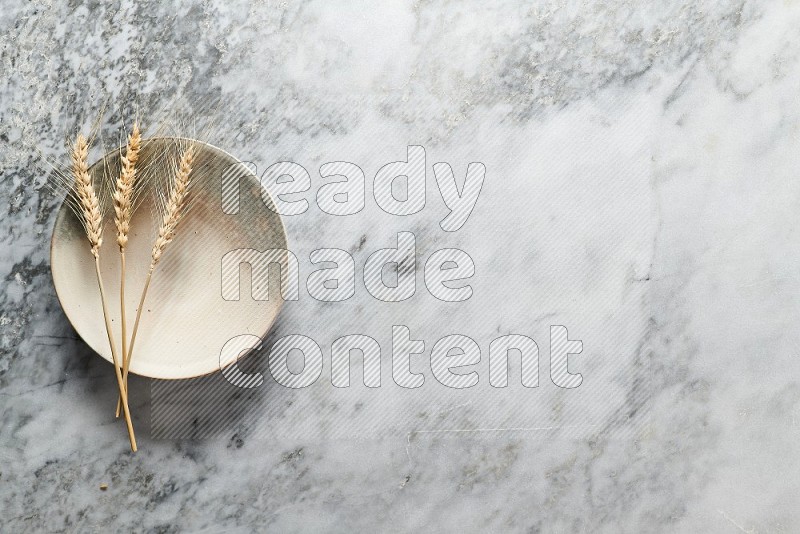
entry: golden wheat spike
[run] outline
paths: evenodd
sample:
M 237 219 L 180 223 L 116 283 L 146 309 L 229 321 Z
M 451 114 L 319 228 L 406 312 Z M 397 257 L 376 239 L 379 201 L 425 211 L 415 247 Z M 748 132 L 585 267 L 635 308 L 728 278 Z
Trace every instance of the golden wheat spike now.
M 157 265 L 165 248 L 173 239 L 179 222 L 182 217 L 186 202 L 186 196 L 190 180 L 194 155 L 194 146 L 189 146 L 183 151 L 163 217 L 151 254 L 151 269 Z
M 138 124 L 135 123 L 131 134 L 128 139 L 125 155 L 121 157 L 122 165 L 120 174 L 117 180 L 113 198 L 115 213 L 115 223 L 117 231 L 117 242 L 121 252 L 126 249 L 132 214 L 133 189 L 136 178 L 136 163 L 138 159 L 141 143 L 141 136 Z
M 79 134 L 72 148 L 71 155 L 74 179 L 75 179 L 74 190 L 76 195 L 93 256 L 98 257 L 100 247 L 102 243 L 102 215 L 97 195 L 88 171 L 88 141 L 83 135 Z

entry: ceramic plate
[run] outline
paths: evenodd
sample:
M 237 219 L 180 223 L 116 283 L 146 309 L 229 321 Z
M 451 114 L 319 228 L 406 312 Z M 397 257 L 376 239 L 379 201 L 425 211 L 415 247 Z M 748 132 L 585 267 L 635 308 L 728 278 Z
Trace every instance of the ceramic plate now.
M 277 269 L 270 269 L 268 301 L 251 298 L 249 269 L 241 268 L 240 301 L 225 300 L 222 296 L 222 258 L 227 252 L 238 249 L 287 249 L 286 231 L 269 195 L 249 168 L 219 148 L 199 142 L 194 165 L 191 207 L 155 271 L 143 310 L 130 369 L 132 373 L 160 379 L 191 378 L 220 370 L 220 352 L 227 341 L 244 333 L 264 337 L 276 318 L 282 305 L 278 289 Z M 104 325 L 98 287 L 90 248 L 79 219 L 65 202 L 57 215 L 51 243 L 51 268 L 56 292 L 66 315 L 77 332 L 89 346 L 108 361 L 112 360 Z M 150 255 L 159 222 L 154 207 L 153 190 L 164 176 L 171 176 L 178 151 L 176 138 L 158 138 L 145 141 L 137 167 L 142 173 L 139 203 L 133 217 L 127 252 L 126 305 L 128 332 L 132 327 L 140 295 L 150 263 Z M 120 339 L 119 256 L 112 210 L 107 208 L 101 253 L 101 267 L 117 343 Z M 105 175 L 115 177 L 119 173 L 120 153 L 114 150 L 89 169 L 103 193 L 100 198 L 108 198 Z M 238 208 L 235 201 L 236 183 L 238 187 Z M 221 193 L 225 181 L 227 194 Z

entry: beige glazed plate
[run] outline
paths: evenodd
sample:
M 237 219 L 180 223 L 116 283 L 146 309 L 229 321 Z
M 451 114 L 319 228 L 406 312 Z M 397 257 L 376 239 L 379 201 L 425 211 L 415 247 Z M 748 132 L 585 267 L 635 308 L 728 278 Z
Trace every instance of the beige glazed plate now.
M 264 337 L 274 322 L 282 305 L 276 274 L 270 272 L 268 301 L 251 299 L 248 269 L 242 269 L 240 301 L 225 300 L 222 296 L 222 258 L 228 252 L 239 249 L 288 249 L 285 229 L 269 195 L 249 168 L 219 148 L 198 142 L 192 177 L 191 207 L 155 271 L 143 310 L 130 368 L 132 373 L 154 378 L 169 379 L 191 378 L 220 370 L 220 352 L 228 340 L 244 334 Z M 66 315 L 77 332 L 89 346 L 107 360 L 112 362 L 90 247 L 79 219 L 65 202 L 57 215 L 51 243 L 51 269 L 56 292 Z M 127 252 L 126 301 L 127 326 L 130 334 L 150 261 L 150 254 L 159 223 L 154 207 L 153 190 L 163 179 L 150 179 L 154 176 L 171 176 L 178 149 L 174 137 L 144 140 L 137 166 L 141 171 L 139 203 L 133 216 Z M 116 340 L 120 343 L 119 250 L 116 243 L 112 209 L 107 206 L 101 253 L 101 268 Z M 112 151 L 89 169 L 99 189 L 108 188 L 104 175 L 116 177 L 120 167 L 120 151 Z M 108 199 L 107 191 L 101 191 L 101 199 Z

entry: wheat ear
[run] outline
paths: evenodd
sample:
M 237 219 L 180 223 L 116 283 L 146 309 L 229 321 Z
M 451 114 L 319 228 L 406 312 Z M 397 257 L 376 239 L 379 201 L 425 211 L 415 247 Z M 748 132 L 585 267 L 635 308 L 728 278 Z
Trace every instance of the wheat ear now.
M 178 224 L 185 213 L 186 199 L 192 175 L 192 166 L 194 159 L 194 148 L 191 144 L 182 152 L 179 163 L 165 208 L 163 217 L 151 253 L 151 262 L 141 296 L 133 328 L 128 352 L 123 365 L 123 383 L 127 388 L 127 376 L 142 312 L 152 276 L 167 246 L 174 239 Z M 119 413 L 119 401 L 117 411 Z
M 167 246 L 174 238 L 177 227 L 184 213 L 187 193 L 191 178 L 191 174 L 194 157 L 194 146 L 189 146 L 183 151 L 163 217 L 159 228 L 158 235 L 151 252 L 151 269 L 154 269 L 159 262 L 163 253 Z
M 118 386 L 122 400 L 130 443 L 132 451 L 137 451 L 135 435 L 130 415 L 127 396 L 123 383 L 122 376 L 119 365 L 120 361 L 116 348 L 109 316 L 100 268 L 100 247 L 102 243 L 102 214 L 96 192 L 88 171 L 88 142 L 84 136 L 79 134 L 71 151 L 72 169 L 75 181 L 75 192 L 78 198 L 84 226 L 91 246 L 91 252 L 94 257 L 96 273 L 107 334 L 111 350 Z
M 136 177 L 136 163 L 138 159 L 141 141 L 141 136 L 138 124 L 134 123 L 132 132 L 128 139 L 125 156 L 121 156 L 122 165 L 119 177 L 117 179 L 113 199 L 115 214 L 115 224 L 117 232 L 117 243 L 119 248 L 121 265 L 120 286 L 120 308 L 121 316 L 122 356 L 123 368 L 127 352 L 127 327 L 125 295 L 126 261 L 125 253 L 132 215 L 133 188 Z M 115 416 L 119 417 L 119 400 Z M 123 382 L 127 392 L 127 381 Z
M 74 188 L 83 222 L 91 247 L 91 253 L 95 258 L 99 257 L 99 250 L 102 243 L 102 215 L 98 199 L 90 176 L 88 172 L 88 142 L 83 135 L 79 134 L 71 151 L 72 169 L 74 180 Z

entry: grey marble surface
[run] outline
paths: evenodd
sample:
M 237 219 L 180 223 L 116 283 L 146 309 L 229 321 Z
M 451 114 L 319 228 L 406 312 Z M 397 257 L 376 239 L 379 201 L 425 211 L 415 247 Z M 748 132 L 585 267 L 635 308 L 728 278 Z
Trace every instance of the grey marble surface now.
M 2 163 L 0 238 L 0 520 L 3 531 L 285 531 L 790 532 L 800 531 L 800 464 L 797 460 L 800 356 L 796 221 L 800 206 L 800 2 L 499 2 L 396 2 L 378 9 L 370 3 L 288 2 L 10 2 L 0 13 L 0 159 Z M 268 384 L 212 439 L 157 440 L 147 432 L 154 412 L 149 381 L 135 378 L 133 404 L 141 451 L 130 454 L 122 425 L 111 413 L 116 391 L 111 368 L 78 339 L 62 313 L 50 279 L 48 244 L 59 196 L 42 187 L 42 158 L 62 158 L 64 135 L 108 105 L 106 124 L 168 111 L 177 101 L 203 112 L 219 101 L 225 137 L 214 142 L 262 169 L 281 159 L 302 163 L 312 175 L 309 211 L 285 222 L 301 267 L 301 297 L 283 311 L 273 336 L 300 333 L 314 337 L 326 355 L 322 381 L 300 393 Z M 367 294 L 357 270 L 356 296 L 345 304 L 325 305 L 310 298 L 303 282 L 311 271 L 309 252 L 322 246 L 350 250 L 360 267 L 374 250 L 393 244 L 399 230 L 416 233 L 419 271 L 433 250 L 463 248 L 475 259 L 474 296 L 464 305 L 446 306 L 422 289 L 404 304 L 384 305 Z M 382 164 L 402 159 L 412 143 L 427 149 L 427 204 L 418 214 L 397 218 L 381 212 L 369 192 L 363 213 L 336 219 L 320 211 L 314 200 L 324 161 L 357 162 L 370 181 Z M 551 324 L 564 324 L 585 348 L 569 365 L 585 377 L 581 388 L 563 391 L 552 385 L 543 364 L 538 388 L 491 388 L 487 382 L 489 341 L 505 333 L 529 334 L 545 352 Z M 470 335 L 482 349 L 479 385 L 461 392 L 438 387 L 424 356 L 415 363 L 427 382 L 416 391 L 391 384 L 391 324 L 405 324 L 430 349 L 446 333 Z M 383 384 L 376 392 L 359 385 L 340 391 L 330 385 L 330 343 L 349 332 L 372 335 L 384 346 Z M 459 232 L 443 233 L 438 222 L 447 214 L 430 168 L 446 160 L 461 177 L 472 160 L 486 164 L 486 183 L 471 218 Z

